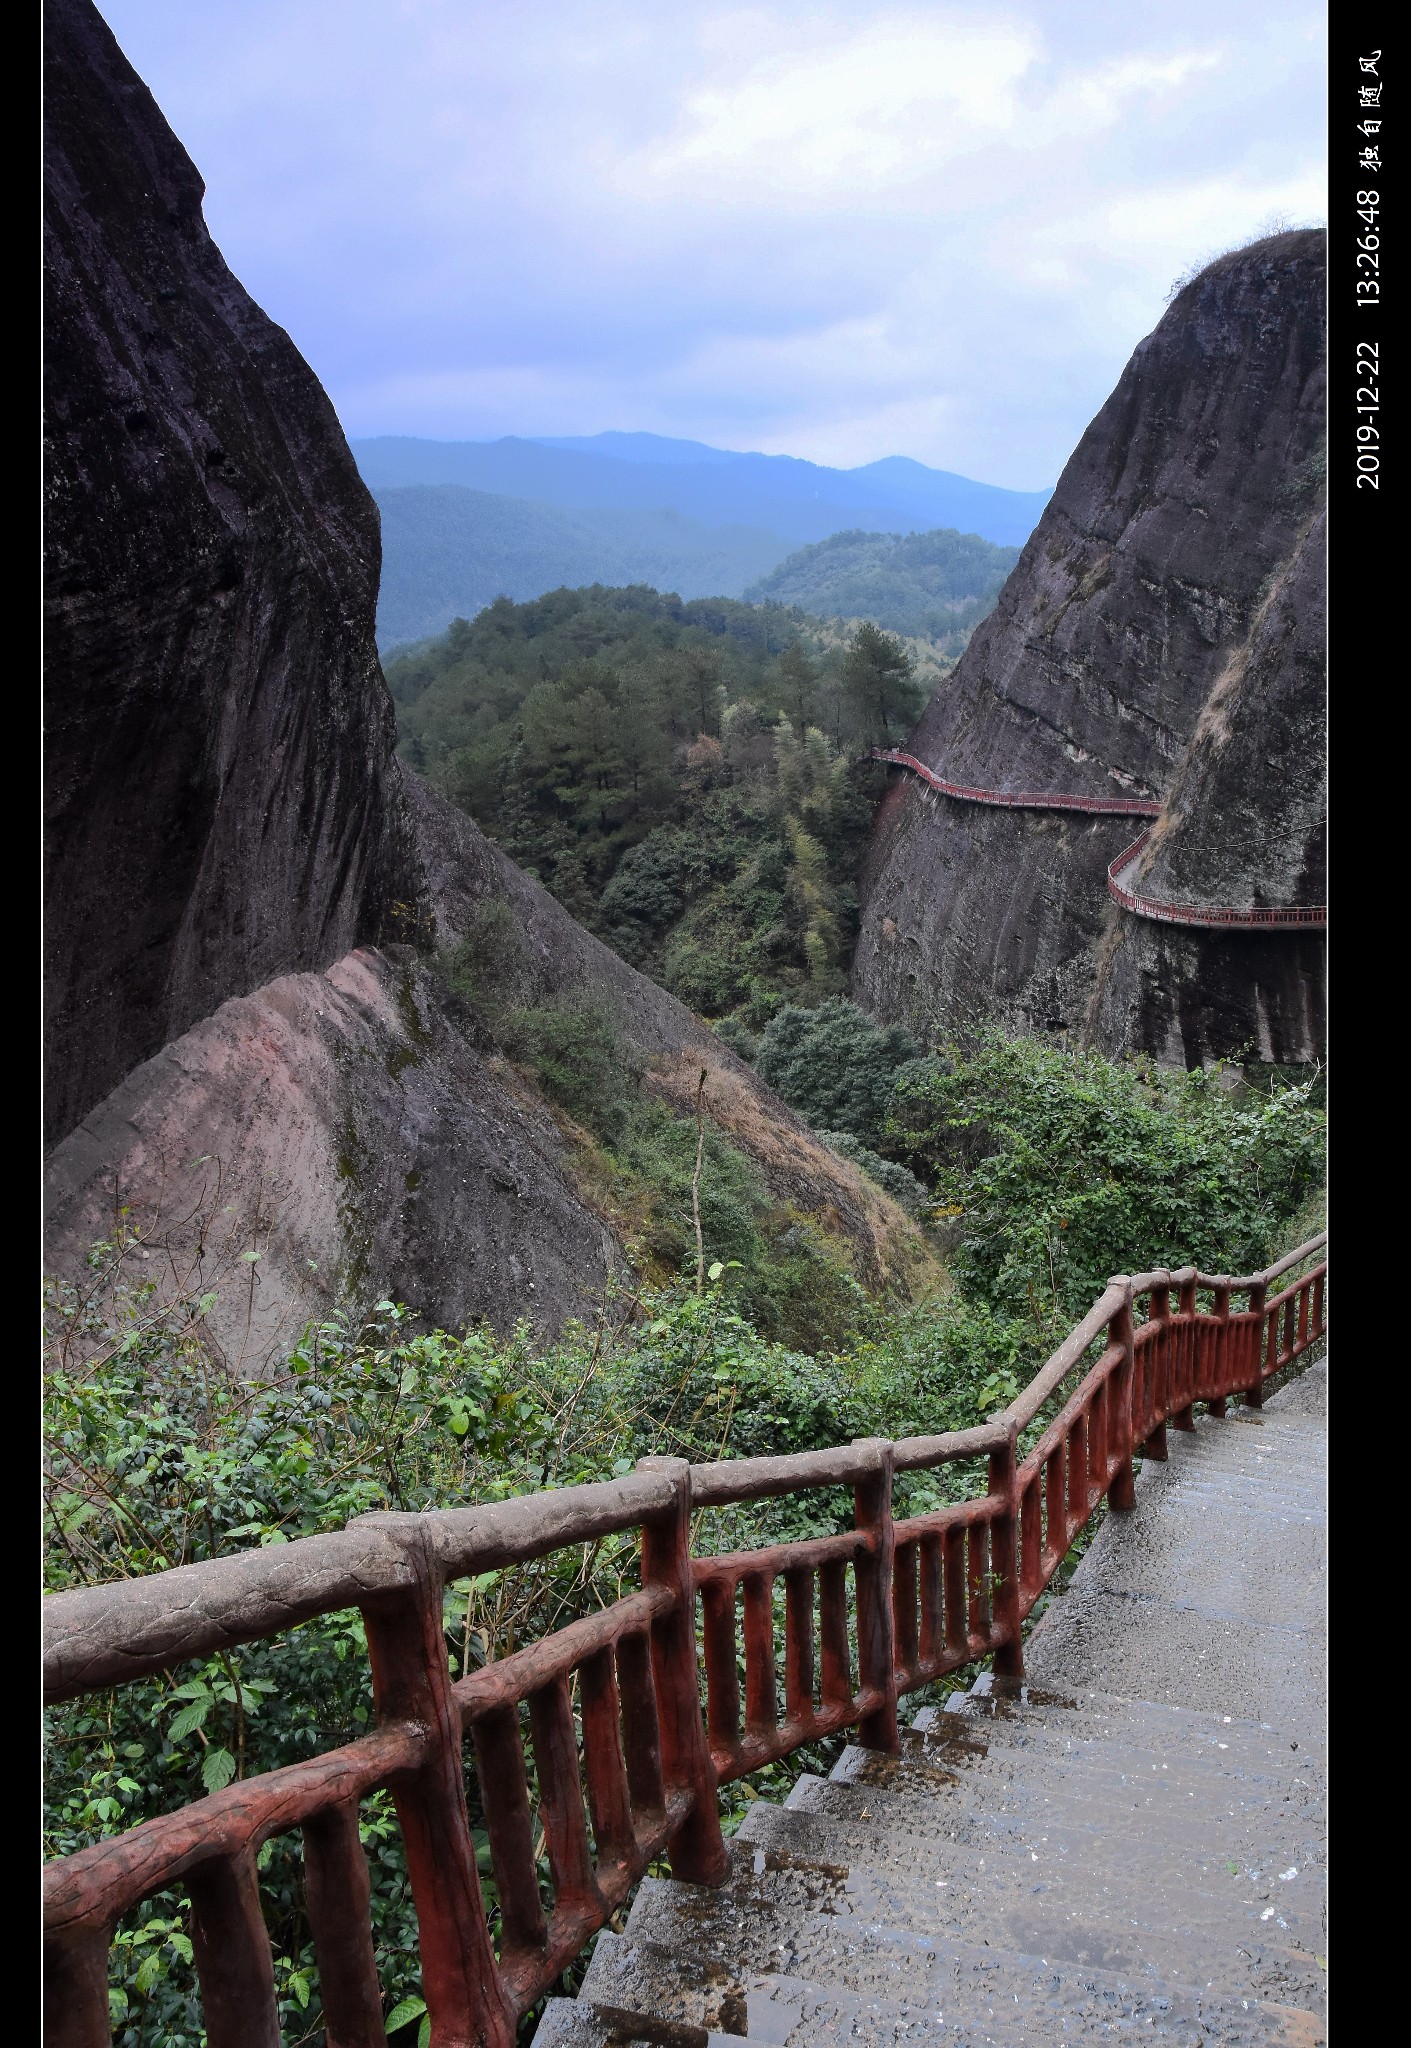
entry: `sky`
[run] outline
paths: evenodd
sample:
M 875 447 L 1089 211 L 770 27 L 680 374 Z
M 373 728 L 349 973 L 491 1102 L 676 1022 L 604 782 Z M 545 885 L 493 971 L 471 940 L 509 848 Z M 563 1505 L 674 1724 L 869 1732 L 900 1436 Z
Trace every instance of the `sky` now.
M 1009 7 L 872 4 L 717 6 L 701 0 L 99 0 L 100 10 L 205 177 L 207 223 L 234 271 L 307 356 L 352 437 L 386 433 L 464 439 L 642 430 L 849 467 L 895 454 L 1013 489 L 1050 486 L 1181 273 L 1264 228 L 1324 220 L 1325 38 L 1322 8 L 1260 0 L 1039 0 Z

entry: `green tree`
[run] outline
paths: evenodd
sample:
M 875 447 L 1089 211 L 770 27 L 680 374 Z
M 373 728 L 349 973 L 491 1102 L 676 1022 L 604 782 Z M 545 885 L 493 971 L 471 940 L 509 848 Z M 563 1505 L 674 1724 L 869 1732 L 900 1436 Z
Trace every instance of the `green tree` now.
M 914 661 L 900 641 L 866 620 L 857 629 L 844 661 L 844 678 L 862 725 L 878 745 L 888 745 L 911 728 L 923 707 L 924 697 L 914 678 Z
M 880 1148 L 898 1070 L 917 1057 L 915 1044 L 900 1026 L 880 1027 L 847 999 L 837 996 L 813 1008 L 785 1007 L 770 1021 L 761 1038 L 756 1061 L 757 1072 L 818 1129 L 847 1132 L 873 1150 Z

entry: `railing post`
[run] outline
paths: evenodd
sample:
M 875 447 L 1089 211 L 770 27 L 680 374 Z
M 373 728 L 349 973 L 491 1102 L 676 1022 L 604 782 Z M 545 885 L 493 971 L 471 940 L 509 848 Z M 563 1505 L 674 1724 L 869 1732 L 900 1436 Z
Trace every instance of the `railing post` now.
M 421 1518 L 410 1514 L 368 1516 L 399 1537 L 415 1577 L 410 1590 L 369 1600 L 363 1608 L 378 1719 L 410 1721 L 426 1728 L 426 1747 L 421 1764 L 392 1781 L 392 1793 L 406 1852 L 408 1873 L 417 1916 L 423 1992 L 430 2015 L 432 2048 L 511 2048 L 515 2031 L 501 1990 L 484 1911 L 466 1804 L 461 1714 L 451 1690 L 442 1614 L 443 1580 Z
M 1249 1309 L 1251 1316 L 1257 1316 L 1259 1320 L 1250 1325 L 1248 1352 L 1248 1362 L 1251 1378 L 1244 1390 L 1244 1405 L 1254 1408 L 1263 1408 L 1263 1363 L 1265 1348 L 1265 1307 L 1267 1296 L 1267 1282 L 1260 1280 L 1252 1284 L 1249 1291 Z
M 209 2048 L 281 2048 L 281 2032 L 275 1988 L 271 1942 L 262 1911 L 254 1852 L 248 1849 L 239 1855 L 215 1857 L 192 1870 L 186 1878 L 192 1905 L 191 1936 L 201 1996 L 205 2035 Z
M 1116 1469 L 1106 1491 L 1110 1510 L 1125 1512 L 1136 1507 L 1132 1463 L 1133 1436 L 1132 1411 L 1134 1368 L 1134 1334 L 1131 1281 L 1126 1275 L 1112 1277 L 1108 1284 L 1125 1290 L 1125 1300 L 1114 1314 L 1110 1328 L 1112 1339 L 1122 1347 L 1122 1362 L 1108 1383 L 1107 1411 L 1109 1435 L 1109 1452 L 1114 1455 Z
M 323 2005 L 326 2040 L 331 2048 L 386 2048 L 382 2005 L 370 1921 L 371 1888 L 367 1860 L 360 1838 L 358 1801 L 350 1800 L 311 1816 L 303 1824 L 305 1903 L 315 1947 Z
M 1168 1451 L 1165 1417 L 1168 1413 L 1171 1369 L 1171 1341 L 1169 1275 L 1165 1282 L 1154 1282 L 1150 1290 L 1150 1302 L 1148 1354 L 1152 1361 L 1148 1376 L 1153 1387 L 1152 1412 L 1162 1417 L 1141 1445 L 1142 1456 L 1158 1462 L 1168 1461 Z
M 1003 1511 L 991 1523 L 992 1618 L 1005 1634 L 995 1652 L 992 1666 L 996 1676 L 1018 1679 L 1024 1676 L 1022 1641 L 1022 1607 L 1019 1574 L 1017 1463 L 1017 1426 L 1011 1425 L 1009 1440 L 1003 1448 L 992 1452 L 989 1459 L 989 1494 L 1004 1501 Z
M 869 1531 L 875 1541 L 870 1555 L 857 1559 L 854 1570 L 857 1598 L 857 1632 L 860 1690 L 877 1689 L 884 1693 L 884 1704 L 860 1721 L 858 1732 L 859 1745 L 896 1754 L 899 1749 L 894 1623 L 892 1597 L 895 1545 L 892 1505 L 894 1448 L 888 1439 L 855 1440 L 854 1449 L 869 1449 L 876 1453 L 876 1469 L 855 1482 L 855 1517 L 857 1529 Z
M 43 2039 L 53 2048 L 111 2048 L 112 2024 L 108 1999 L 110 1926 L 103 1923 L 66 1929 L 63 1934 L 51 1934 L 45 1939 L 43 1969 Z
M 651 1632 L 651 1658 L 659 1714 L 662 1767 L 666 1791 L 691 1790 L 692 1807 L 670 1839 L 669 1856 L 673 1877 L 692 1883 L 718 1886 L 728 1873 L 729 1859 L 719 1821 L 716 1774 L 706 1739 L 701 1710 L 695 1628 L 695 1593 L 690 1546 L 690 1466 L 683 1458 L 650 1458 L 638 1461 L 637 1469 L 669 1476 L 676 1494 L 670 1510 L 642 1526 L 642 1584 L 671 1592 L 675 1607 L 654 1622 Z
M 1180 1329 L 1174 1348 L 1173 1366 L 1178 1379 L 1180 1396 L 1184 1397 L 1169 1417 L 1170 1426 L 1180 1432 L 1192 1432 L 1195 1427 L 1191 1394 L 1194 1382 L 1196 1347 L 1196 1268 L 1187 1268 L 1171 1276 L 1179 1283 L 1178 1310 Z
M 1219 1392 L 1207 1401 L 1208 1412 L 1215 1418 L 1225 1418 L 1227 1411 L 1227 1397 L 1231 1387 L 1230 1281 L 1222 1276 L 1215 1276 L 1212 1287 L 1215 1311 L 1215 1382 Z

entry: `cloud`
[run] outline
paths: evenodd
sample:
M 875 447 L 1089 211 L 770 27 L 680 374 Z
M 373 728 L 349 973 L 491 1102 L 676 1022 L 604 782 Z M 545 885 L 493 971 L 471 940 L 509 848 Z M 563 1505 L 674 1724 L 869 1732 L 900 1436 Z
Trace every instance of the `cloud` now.
M 1171 277 L 1278 211 L 1298 220 L 1321 213 L 1322 22 L 1282 0 L 1015 1 L 995 7 L 796 0 L 745 8 L 682 0 L 535 0 L 209 0 L 101 0 L 103 10 L 208 180 L 207 217 L 233 268 L 309 356 L 351 432 L 407 431 L 446 437 L 643 428 L 843 462 L 900 453 L 1014 487 L 1050 484 L 1135 344 L 1160 316 Z
M 676 133 L 621 163 L 613 182 L 623 192 L 688 193 L 821 209 L 889 201 L 918 184 L 932 184 L 958 160 L 1002 149 L 1028 155 L 1061 140 L 1090 139 L 1121 121 L 1136 99 L 1169 93 L 1223 62 L 1220 50 L 1190 50 L 1162 58 L 1135 56 L 1071 72 L 1046 89 L 1036 78 L 1045 45 L 1032 25 L 938 25 L 933 17 L 876 17 L 856 33 L 822 52 L 774 54 L 739 76 L 686 97 Z

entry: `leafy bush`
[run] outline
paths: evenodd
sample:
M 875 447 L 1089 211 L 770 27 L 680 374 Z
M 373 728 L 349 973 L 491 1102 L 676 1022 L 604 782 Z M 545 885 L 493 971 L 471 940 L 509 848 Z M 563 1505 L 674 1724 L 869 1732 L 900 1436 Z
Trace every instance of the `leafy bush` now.
M 831 1150 L 856 1165 L 912 1215 L 920 1215 L 927 1202 L 927 1190 L 921 1181 L 906 1168 L 868 1148 L 848 1132 L 819 1130 L 817 1135 Z
M 605 1001 L 588 998 L 515 1011 L 503 1020 L 499 1034 L 511 1055 L 530 1067 L 542 1089 L 584 1127 L 609 1141 L 622 1136 L 632 1110 L 639 1073 L 631 1049 L 621 1035 L 613 1008 Z
M 1282 1226 L 1323 1176 L 1324 1116 L 1311 1102 L 1313 1082 L 1263 1093 L 1227 1089 L 1218 1073 L 1170 1071 L 1144 1059 L 1118 1060 L 989 1032 L 970 1055 L 919 1061 L 898 1074 L 888 1145 L 931 1178 L 939 1206 L 964 1221 L 956 1271 L 966 1295 L 1007 1313 L 1056 1308 L 1073 1317 L 1088 1308 L 1112 1272 L 1186 1263 L 1232 1272 L 1255 1271 L 1268 1256 Z
M 513 912 L 504 898 L 490 898 L 476 906 L 460 939 L 437 954 L 436 968 L 443 981 L 456 995 L 492 1013 L 502 1007 L 523 953 L 522 937 Z
M 713 1027 L 715 1034 L 726 1047 L 747 1063 L 753 1063 L 758 1053 L 758 1037 L 737 1017 L 727 1016 L 717 1021 Z
M 917 1048 L 902 1028 L 878 1026 L 851 1002 L 838 996 L 810 1009 L 786 1006 L 770 1020 L 761 1038 L 755 1066 L 763 1079 L 817 1128 L 845 1132 L 875 1151 L 882 1143 L 897 1070 L 916 1056 Z
M 694 1120 L 677 1116 L 661 1102 L 644 1101 L 635 1107 L 614 1150 L 622 1164 L 649 1186 L 653 1212 L 647 1240 L 662 1265 L 673 1275 L 695 1259 L 690 1191 L 698 1136 Z M 768 1205 L 768 1195 L 758 1169 L 706 1119 L 699 1196 L 704 1251 L 710 1261 L 732 1262 L 751 1274 L 764 1254 L 759 1222 Z

